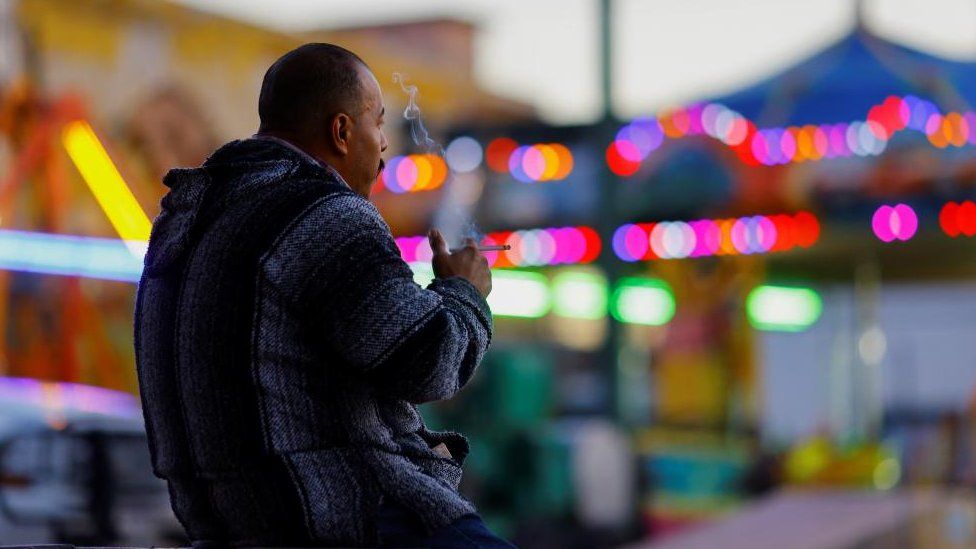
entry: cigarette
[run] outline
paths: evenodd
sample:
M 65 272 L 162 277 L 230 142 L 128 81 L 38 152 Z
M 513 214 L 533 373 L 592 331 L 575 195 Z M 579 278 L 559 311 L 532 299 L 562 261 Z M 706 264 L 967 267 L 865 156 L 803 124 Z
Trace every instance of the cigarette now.
M 480 246 L 476 249 L 480 252 L 499 251 L 506 251 L 511 249 L 511 245 L 486 245 Z M 454 249 L 450 249 L 451 253 L 456 253 L 464 248 L 456 248 Z

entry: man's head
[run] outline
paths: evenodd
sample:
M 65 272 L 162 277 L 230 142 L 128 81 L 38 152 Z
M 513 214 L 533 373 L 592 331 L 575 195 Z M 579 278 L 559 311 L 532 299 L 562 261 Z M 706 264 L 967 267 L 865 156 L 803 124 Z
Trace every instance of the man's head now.
M 274 135 L 285 139 L 334 167 L 357 193 L 367 197 L 383 165 L 381 154 L 388 146 L 382 127 L 385 111 L 378 82 L 364 62 L 352 52 L 332 44 L 310 43 L 286 53 L 271 66 L 265 75 L 259 99 L 260 134 Z

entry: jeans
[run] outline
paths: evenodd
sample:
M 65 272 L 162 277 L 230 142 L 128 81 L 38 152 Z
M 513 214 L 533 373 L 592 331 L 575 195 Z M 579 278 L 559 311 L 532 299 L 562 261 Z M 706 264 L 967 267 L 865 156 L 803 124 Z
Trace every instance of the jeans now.
M 476 548 L 499 549 L 514 549 L 515 546 L 492 533 L 478 514 L 468 514 L 458 518 L 453 522 L 430 533 L 426 531 L 419 519 L 411 510 L 387 500 L 379 509 L 379 533 L 382 547 L 399 548 L 428 547 L 438 549 L 462 549 Z

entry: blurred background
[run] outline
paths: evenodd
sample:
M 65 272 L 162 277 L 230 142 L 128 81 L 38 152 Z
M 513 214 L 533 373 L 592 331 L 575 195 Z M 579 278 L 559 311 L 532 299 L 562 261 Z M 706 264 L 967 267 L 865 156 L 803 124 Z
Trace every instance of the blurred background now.
M 473 441 L 461 488 L 495 530 L 524 547 L 976 547 L 976 129 L 976 2 L 969 0 L 493 0 L 449 1 L 0 0 L 0 543 L 185 544 L 162 483 L 152 476 L 137 394 L 132 335 L 133 299 L 151 222 L 164 192 L 161 177 L 171 167 L 199 165 L 217 145 L 257 131 L 257 96 L 265 69 L 281 54 L 308 40 L 338 43 L 362 55 L 383 85 L 391 147 L 372 199 L 379 206 L 421 285 L 432 277 L 424 234 L 431 225 L 513 247 L 493 254 L 495 337 L 477 376 L 455 400 L 424 407 L 429 426 L 464 431 Z M 418 88 L 417 101 L 436 147 L 417 147 L 402 113 L 409 98 L 392 74 Z

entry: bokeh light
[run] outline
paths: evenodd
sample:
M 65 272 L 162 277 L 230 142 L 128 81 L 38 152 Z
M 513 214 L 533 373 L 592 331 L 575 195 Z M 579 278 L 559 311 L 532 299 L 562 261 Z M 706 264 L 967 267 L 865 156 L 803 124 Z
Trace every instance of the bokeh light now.
M 608 291 L 606 278 L 597 273 L 576 270 L 560 272 L 552 278 L 553 305 L 552 310 L 555 315 L 569 318 L 588 319 L 599 319 L 606 316 L 608 303 Z
M 665 138 L 677 139 L 693 135 L 705 134 L 722 142 L 734 150 L 741 161 L 749 165 L 771 166 L 841 157 L 881 155 L 886 149 L 888 142 L 896 133 L 907 129 L 923 133 L 932 145 L 939 148 L 976 144 L 976 112 L 953 112 L 941 113 L 933 102 L 909 95 L 904 97 L 888 96 L 884 101 L 869 108 L 864 119 L 846 123 L 782 127 L 757 128 L 753 122 L 720 103 L 699 104 L 667 112 L 653 118 L 639 118 L 621 127 L 606 151 L 606 162 L 615 174 L 626 177 L 637 173 L 641 164 L 651 153 L 659 148 Z
M 481 165 L 483 154 L 482 146 L 473 138 L 466 136 L 462 136 L 457 138 L 450 142 L 445 152 L 445 159 L 451 170 L 457 173 L 465 173 L 470 172 L 476 169 Z
M 492 290 L 487 299 L 493 315 L 526 318 L 538 318 L 548 314 L 551 304 L 551 295 L 547 279 L 541 274 L 532 272 L 503 270 L 494 270 L 492 274 Z
M 621 322 L 644 325 L 659 326 L 667 323 L 673 318 L 676 308 L 673 292 L 667 284 L 660 279 L 629 277 L 620 279 L 611 299 L 610 309 L 613 316 Z
M 509 159 L 511 155 L 518 146 L 517 142 L 509 138 L 502 137 L 492 140 L 487 146 L 485 150 L 485 156 L 486 162 L 490 169 L 496 172 L 505 173 L 509 172 Z
M 380 175 L 377 184 L 390 191 L 396 193 L 416 192 L 436 189 L 443 185 L 448 175 L 447 165 L 444 159 L 437 155 L 431 154 L 415 154 L 404 156 L 398 156 L 391 158 Z
M 884 242 L 891 242 L 895 240 L 906 241 L 912 238 L 918 230 L 918 219 L 914 210 L 906 204 L 899 204 L 895 206 L 882 205 L 875 212 L 872 218 L 872 229 L 876 237 Z
M 512 246 L 510 250 L 498 252 L 484 252 L 490 266 L 494 268 L 525 267 L 591 263 L 598 258 L 602 248 L 601 239 L 596 231 L 588 226 L 573 227 L 543 228 L 512 231 L 493 232 L 484 236 L 481 243 L 486 245 L 497 244 L 505 244 Z M 432 253 L 427 238 L 423 236 L 405 236 L 394 239 L 403 259 L 408 263 L 430 261 Z
M 494 172 L 507 173 L 520 182 L 528 183 L 552 181 L 561 181 L 572 173 L 574 166 L 574 158 L 572 152 L 565 145 L 557 143 L 541 143 L 530 145 L 520 145 L 514 140 L 505 137 L 495 139 L 489 143 L 485 150 L 485 158 L 488 165 Z
M 811 246 L 819 239 L 820 225 L 816 217 L 808 212 L 798 212 L 794 214 L 763 215 L 722 220 L 666 221 L 655 223 L 625 224 L 615 230 L 611 244 L 615 255 L 624 261 L 631 262 L 655 259 L 678 259 L 692 257 L 762 253 L 787 251 L 799 247 L 806 248 Z
M 970 237 L 976 235 L 976 203 L 967 200 L 960 203 L 953 202 L 949 202 L 944 205 L 940 212 L 939 219 L 940 227 L 948 236 L 952 237 L 965 236 Z
M 746 311 L 751 324 L 758 329 L 764 330 L 796 332 L 806 330 L 820 318 L 823 306 L 821 296 L 812 289 L 763 285 L 752 290 L 746 298 Z

